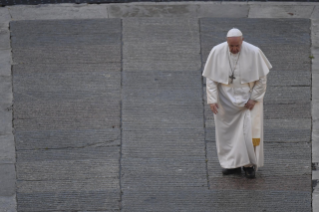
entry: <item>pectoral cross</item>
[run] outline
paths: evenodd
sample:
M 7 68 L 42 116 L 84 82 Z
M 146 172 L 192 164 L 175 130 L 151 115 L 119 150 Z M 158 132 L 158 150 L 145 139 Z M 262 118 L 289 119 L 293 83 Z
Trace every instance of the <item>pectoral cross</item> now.
M 235 75 L 233 73 L 232 75 L 228 77 L 231 79 L 231 83 L 233 83 L 233 79 L 237 79 L 233 76 Z

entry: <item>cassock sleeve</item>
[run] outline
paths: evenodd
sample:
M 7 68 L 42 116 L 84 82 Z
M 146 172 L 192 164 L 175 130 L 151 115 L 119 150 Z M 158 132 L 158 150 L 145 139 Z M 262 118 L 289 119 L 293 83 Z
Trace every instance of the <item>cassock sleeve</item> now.
M 218 91 L 217 89 L 218 83 L 209 79 L 210 78 L 206 78 L 206 86 L 207 100 L 207 104 L 214 104 L 218 102 L 217 100 L 218 98 Z
M 255 83 L 254 87 L 253 87 L 250 99 L 258 102 L 259 101 L 264 97 L 266 90 L 267 77 L 265 76 L 263 77 L 262 77 L 257 81 Z

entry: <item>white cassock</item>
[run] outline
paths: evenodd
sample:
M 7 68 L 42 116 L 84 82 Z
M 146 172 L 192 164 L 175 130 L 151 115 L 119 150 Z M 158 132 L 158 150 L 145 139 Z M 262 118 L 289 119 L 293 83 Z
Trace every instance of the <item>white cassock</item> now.
M 264 166 L 263 135 L 263 99 L 266 89 L 266 77 L 272 67 L 262 51 L 257 47 L 245 42 L 242 43 L 240 53 L 234 54 L 230 53 L 227 41 L 214 47 L 211 51 L 204 67 L 203 76 L 206 77 L 207 101 L 208 104 L 218 103 L 219 107 L 218 114 L 214 115 L 216 134 L 216 143 L 218 156 L 221 167 L 228 169 L 235 168 L 247 165 L 254 165 L 256 168 Z M 257 101 L 253 110 L 248 110 L 244 106 L 249 99 Z M 232 83 L 230 77 L 233 71 L 235 78 Z

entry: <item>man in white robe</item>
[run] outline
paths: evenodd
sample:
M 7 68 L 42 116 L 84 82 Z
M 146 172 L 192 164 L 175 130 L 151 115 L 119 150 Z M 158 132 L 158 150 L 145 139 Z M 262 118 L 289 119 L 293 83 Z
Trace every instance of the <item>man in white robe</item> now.
M 241 31 L 234 28 L 227 33 L 227 41 L 216 46 L 212 49 L 209 55 L 204 68 L 203 75 L 206 79 L 207 98 L 207 102 L 214 114 L 214 118 L 216 131 L 216 142 L 218 158 L 221 166 L 223 169 L 222 173 L 226 175 L 241 172 L 241 166 L 244 169 L 246 178 L 254 178 L 256 169 L 264 165 L 263 141 L 263 99 L 266 89 L 267 74 L 272 67 L 262 51 L 257 47 L 243 41 L 243 36 Z

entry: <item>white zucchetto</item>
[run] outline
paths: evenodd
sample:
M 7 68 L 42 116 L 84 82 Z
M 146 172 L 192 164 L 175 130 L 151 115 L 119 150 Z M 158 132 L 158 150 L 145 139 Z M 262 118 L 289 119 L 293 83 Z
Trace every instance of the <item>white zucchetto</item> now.
M 236 28 L 232 28 L 234 29 L 229 30 L 227 34 L 227 37 L 238 37 L 243 36 L 242 32 L 238 29 Z

